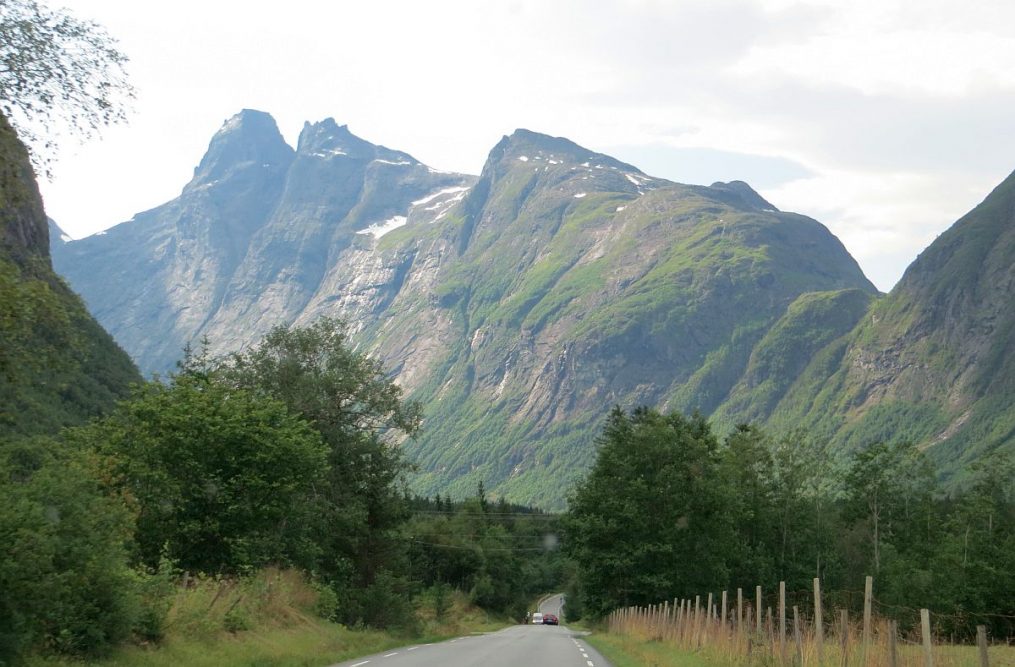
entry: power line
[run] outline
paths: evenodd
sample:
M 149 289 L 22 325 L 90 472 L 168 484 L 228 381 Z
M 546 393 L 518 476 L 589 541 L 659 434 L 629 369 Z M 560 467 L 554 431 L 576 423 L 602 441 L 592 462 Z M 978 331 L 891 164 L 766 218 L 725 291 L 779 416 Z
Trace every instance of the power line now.
M 558 520 L 562 518 L 562 515 L 532 513 L 518 512 L 469 512 L 437 510 L 415 510 L 413 514 L 448 516 L 483 517 L 517 517 Z
M 436 543 L 413 540 L 413 543 L 428 546 L 454 550 L 462 550 L 490 552 L 492 551 L 501 552 L 547 552 L 553 550 L 542 547 L 493 547 L 467 546 L 453 545 Z

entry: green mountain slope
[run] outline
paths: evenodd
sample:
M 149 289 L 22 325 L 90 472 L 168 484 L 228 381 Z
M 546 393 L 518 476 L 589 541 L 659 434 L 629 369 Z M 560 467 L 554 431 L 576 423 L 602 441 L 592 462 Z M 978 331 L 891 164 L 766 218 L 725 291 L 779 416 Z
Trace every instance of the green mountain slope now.
M 109 409 L 114 401 L 126 394 L 129 383 L 141 379 L 129 358 L 88 313 L 81 302 L 54 273 L 50 265 L 48 223 L 26 151 L 7 121 L 0 115 L 0 437 L 52 432 L 63 426 L 80 423 Z
M 766 415 L 793 381 L 773 374 L 801 372 L 811 351 L 848 331 L 876 291 L 841 244 L 820 222 L 776 209 L 742 182 L 689 187 L 648 176 L 636 168 L 564 140 L 520 129 L 494 147 L 478 179 L 432 171 L 405 154 L 366 143 L 332 121 L 306 126 L 296 150 L 287 152 L 270 116 L 246 110 L 223 126 L 181 197 L 93 238 L 53 246 L 58 266 L 145 369 L 165 368 L 184 343 L 206 333 L 217 351 L 235 350 L 257 339 L 264 328 L 281 321 L 307 322 L 322 314 L 347 317 L 355 340 L 387 365 L 410 396 L 422 402 L 427 415 L 421 437 L 403 444 L 419 464 L 418 491 L 471 495 L 479 482 L 513 500 L 559 507 L 570 482 L 592 462 L 592 438 L 611 405 L 650 404 L 711 413 L 735 399 L 751 414 Z M 779 341 L 780 333 L 810 336 L 806 346 Z
M 428 417 L 420 439 L 406 445 L 422 466 L 419 488 L 467 494 L 480 480 L 510 497 L 550 505 L 558 504 L 569 484 L 592 461 L 591 439 L 610 405 L 663 404 L 684 409 L 715 410 L 746 371 L 752 350 L 802 293 L 815 290 L 847 290 L 868 297 L 876 292 L 839 242 L 820 224 L 802 216 L 778 212 L 744 184 L 717 184 L 709 188 L 672 184 L 562 140 L 520 130 L 494 148 L 476 186 L 440 232 L 440 242 L 458 252 L 435 276 L 429 300 L 408 293 L 394 303 L 388 319 L 368 328 L 365 334 L 380 357 L 412 364 L 407 348 L 441 349 L 422 368 L 414 367 L 408 388 L 426 405 Z M 392 254 L 412 244 L 433 247 L 436 229 L 408 227 L 387 242 Z
M 996 449 L 1015 450 L 1015 207 L 1015 177 L 1013 173 L 980 204 L 932 243 L 912 264 L 892 293 L 875 302 L 850 333 L 820 350 L 772 412 L 770 423 L 776 427 L 806 426 L 823 435 L 833 449 L 851 449 L 878 440 L 908 439 L 925 447 L 947 478 L 960 479 L 967 464 Z M 734 414 L 739 407 L 731 402 L 723 410 Z

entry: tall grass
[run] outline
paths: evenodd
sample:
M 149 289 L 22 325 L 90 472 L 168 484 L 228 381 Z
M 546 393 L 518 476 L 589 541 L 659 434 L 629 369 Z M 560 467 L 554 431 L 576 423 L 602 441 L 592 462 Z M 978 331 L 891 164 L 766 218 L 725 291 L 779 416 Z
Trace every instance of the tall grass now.
M 164 620 L 162 640 L 120 648 L 108 658 L 91 662 L 81 662 L 65 659 L 37 657 L 29 661 L 29 667 L 80 667 L 85 664 L 101 667 L 319 667 L 418 641 L 430 641 L 480 630 L 494 629 L 503 626 L 480 610 L 469 607 L 464 595 L 453 593 L 441 618 L 437 618 L 434 610 L 427 600 L 421 599 L 418 610 L 422 634 L 401 634 L 361 628 L 348 628 L 323 618 L 333 609 L 334 595 L 308 581 L 299 571 L 267 569 L 245 578 L 202 578 L 190 580 L 176 590 Z

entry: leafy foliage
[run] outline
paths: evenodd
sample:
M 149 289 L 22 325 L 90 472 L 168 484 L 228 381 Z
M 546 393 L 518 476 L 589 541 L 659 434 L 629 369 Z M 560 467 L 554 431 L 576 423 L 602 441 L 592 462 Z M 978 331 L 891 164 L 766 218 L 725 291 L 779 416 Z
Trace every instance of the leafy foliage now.
M 76 137 L 88 137 L 101 127 L 125 120 L 125 104 L 134 95 L 125 73 L 126 56 L 116 48 L 116 41 L 99 25 L 75 18 L 65 10 L 50 10 L 35 0 L 5 0 L 0 7 L 0 113 L 8 117 L 24 139 L 31 144 L 43 143 L 32 154 L 36 168 L 45 168 L 49 161 L 47 154 L 55 148 L 54 127 L 64 127 Z
M 102 492 L 91 456 L 47 438 L 37 438 L 16 443 L 0 442 L 0 619 L 0 664 L 11 664 L 27 648 L 43 645 L 58 651 L 75 654 L 98 654 L 129 636 L 142 608 L 134 584 L 134 576 L 127 566 L 125 540 L 130 536 L 131 518 L 125 507 Z
M 144 384 L 106 420 L 69 432 L 68 439 L 108 457 L 106 473 L 117 491 L 138 508 L 135 538 L 138 560 L 150 567 L 156 567 L 164 554 L 181 568 L 197 572 L 233 572 L 270 563 L 314 564 L 316 553 L 312 537 L 316 514 L 313 492 L 324 476 L 327 455 L 320 438 L 304 421 L 289 414 L 280 402 L 223 385 L 199 373 L 185 372 L 172 378 L 167 386 L 155 381 Z
M 640 409 L 629 415 L 615 409 L 601 435 L 598 460 L 586 480 L 577 486 L 566 520 L 568 549 L 578 573 L 576 592 L 589 614 L 600 616 L 613 608 L 738 587 L 772 589 L 783 580 L 790 591 L 807 590 L 812 577 L 820 575 L 828 592 L 855 590 L 866 574 L 875 576 L 876 597 L 882 612 L 907 624 L 917 623 L 916 608 L 929 607 L 938 617 L 938 631 L 970 636 L 978 623 L 988 625 L 996 636 L 1012 636 L 1015 593 L 1012 547 L 1015 542 L 1015 476 L 1011 461 L 1000 455 L 975 470 L 971 486 L 949 497 L 940 493 L 929 462 L 921 451 L 907 443 L 877 443 L 854 453 L 844 468 L 832 469 L 802 431 L 776 442 L 755 426 L 739 425 L 719 445 L 704 420 Z M 837 604 L 856 607 L 863 601 L 847 595 L 837 598 Z M 674 475 L 674 470 L 693 470 L 692 476 Z M 698 502 L 698 513 L 683 508 Z M 687 545 L 705 545 L 699 553 Z
M 5 382 L 13 382 L 32 372 L 45 368 L 61 348 L 71 343 L 70 318 L 67 306 L 58 296 L 46 281 L 23 274 L 17 265 L 4 259 L 0 259 L 0 378 Z
M 476 497 L 456 503 L 438 496 L 434 499 L 415 498 L 412 502 L 414 515 L 405 528 L 409 541 L 409 560 L 412 578 L 427 590 L 438 613 L 450 590 L 455 589 L 468 593 L 472 602 L 485 609 L 505 614 L 515 619 L 523 619 L 533 599 L 538 595 L 554 589 L 562 582 L 564 562 L 559 548 L 560 534 L 559 516 L 546 513 L 527 507 L 509 504 L 502 500 L 496 503 L 488 502 L 481 485 Z
M 727 564 L 715 557 L 732 538 L 732 528 L 722 511 L 718 443 L 704 419 L 698 415 L 688 418 L 675 413 L 664 415 L 649 409 L 639 409 L 629 415 L 617 408 L 611 414 L 600 438 L 596 465 L 572 495 L 566 523 L 566 551 L 576 561 L 585 592 L 584 607 L 597 617 L 616 607 L 717 586 L 727 579 Z
M 47 269 L 39 269 L 38 276 L 0 257 L 0 437 L 53 433 L 63 426 L 74 425 L 109 411 L 116 400 L 126 395 L 130 383 L 140 379 L 131 361 L 89 315 L 81 302 Z
M 372 603 L 372 598 L 406 586 L 399 573 L 404 552 L 397 528 L 407 519 L 407 509 L 397 483 L 408 468 L 399 450 L 385 439 L 390 433 L 414 434 L 419 425 L 418 406 L 401 402 L 401 389 L 387 378 L 378 362 L 351 349 L 343 323 L 325 317 L 304 328 L 275 327 L 253 350 L 232 356 L 220 371 L 225 383 L 281 401 L 291 413 L 302 417 L 319 433 L 326 449 L 326 465 L 319 493 L 323 502 L 319 509 L 324 527 L 320 537 L 321 555 L 319 567 L 324 577 L 343 594 L 346 602 L 339 617 L 352 622 L 357 620 L 387 625 L 392 610 Z

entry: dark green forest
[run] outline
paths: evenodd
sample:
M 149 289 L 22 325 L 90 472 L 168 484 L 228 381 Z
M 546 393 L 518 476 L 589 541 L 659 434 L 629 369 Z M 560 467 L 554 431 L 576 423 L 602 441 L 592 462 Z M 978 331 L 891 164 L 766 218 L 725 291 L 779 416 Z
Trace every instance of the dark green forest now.
M 905 624 L 915 623 L 920 607 L 931 608 L 944 634 L 968 638 L 980 623 L 999 639 L 1015 635 L 1015 478 L 1011 461 L 996 455 L 973 467 L 970 484 L 959 492 L 943 493 L 924 454 L 906 442 L 874 443 L 855 452 L 845 465 L 832 465 L 804 432 L 777 439 L 753 426 L 743 424 L 721 439 L 701 415 L 664 414 L 645 407 L 629 413 L 615 408 L 599 436 L 597 464 L 573 492 L 564 522 L 564 547 L 578 574 L 569 607 L 598 618 L 617 608 L 740 588 L 751 592 L 758 584 L 771 593 L 785 580 L 788 591 L 808 594 L 814 577 L 821 577 L 823 589 L 837 606 L 861 608 L 864 576 L 873 575 L 878 611 Z
M 513 619 L 522 618 L 536 595 L 554 588 L 564 568 L 557 548 L 558 516 L 487 499 L 481 486 L 471 500 L 422 499 L 407 492 L 406 475 L 413 470 L 391 438 L 411 436 L 419 427 L 418 407 L 404 400 L 376 362 L 350 348 L 343 325 L 324 318 L 308 328 L 275 328 L 257 348 L 212 362 L 203 350 L 186 352 L 175 374 L 140 384 L 106 416 L 51 436 L 7 437 L 0 444 L 0 535 L 6 548 L 0 574 L 0 664 L 13 664 L 28 651 L 39 650 L 99 656 L 123 640 L 158 641 L 163 635 L 169 595 L 182 577 L 197 574 L 242 577 L 268 566 L 299 568 L 325 592 L 321 614 L 343 623 L 414 632 L 418 604 L 430 605 L 438 617 L 447 611 L 452 590 L 464 591 L 477 606 Z
M 182 578 L 196 575 L 243 577 L 266 567 L 299 568 L 324 592 L 321 614 L 343 623 L 414 632 L 421 606 L 446 615 L 453 590 L 466 593 L 474 605 L 519 621 L 539 594 L 567 588 L 569 620 L 600 618 L 614 608 L 742 587 L 807 591 L 815 575 L 838 606 L 857 605 L 864 575 L 874 575 L 878 611 L 909 623 L 920 606 L 932 608 L 946 633 L 965 638 L 977 624 L 987 624 L 995 638 L 1013 635 L 1015 576 L 1015 504 L 1011 461 L 997 457 L 982 462 L 963 491 L 943 494 L 923 453 L 906 443 L 876 443 L 857 451 L 845 466 L 832 464 L 804 432 L 776 438 L 745 424 L 720 439 L 705 418 L 643 408 L 611 412 L 597 440 L 597 464 L 572 491 L 568 513 L 558 515 L 489 498 L 481 483 L 469 498 L 419 498 L 407 490 L 413 467 L 396 443 L 419 430 L 419 407 L 405 400 L 377 362 L 352 349 L 342 323 L 325 318 L 306 328 L 276 327 L 257 347 L 213 361 L 203 349 L 186 351 L 176 373 L 139 384 L 107 416 L 49 435 L 7 436 L 0 445 L 0 532 L 7 550 L 0 568 L 0 664 L 16 664 L 20 656 L 37 650 L 99 656 L 123 641 L 157 642 L 163 636 L 169 596 Z

